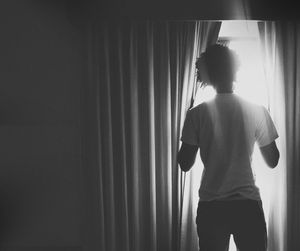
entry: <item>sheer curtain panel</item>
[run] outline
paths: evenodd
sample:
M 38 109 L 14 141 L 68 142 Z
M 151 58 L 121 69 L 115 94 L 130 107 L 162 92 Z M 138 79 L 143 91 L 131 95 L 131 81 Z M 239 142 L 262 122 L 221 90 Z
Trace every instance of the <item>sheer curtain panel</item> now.
M 300 231 L 300 198 L 299 194 L 300 188 L 300 88 L 300 48 L 299 44 L 300 40 L 300 23 L 289 21 L 259 22 L 259 29 L 262 47 L 265 60 L 265 69 L 268 82 L 270 97 L 270 110 L 274 117 L 276 125 L 279 130 L 280 161 L 276 171 L 277 175 L 274 185 L 269 223 L 271 231 L 269 234 L 269 250 L 275 251 L 300 250 L 300 241 L 299 237 Z

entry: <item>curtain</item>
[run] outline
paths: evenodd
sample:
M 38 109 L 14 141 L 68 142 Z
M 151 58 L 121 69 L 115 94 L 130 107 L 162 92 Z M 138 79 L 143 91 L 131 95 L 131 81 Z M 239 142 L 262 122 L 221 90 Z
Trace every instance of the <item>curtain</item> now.
M 96 250 L 111 251 L 117 250 L 132 251 L 179 250 L 180 220 L 180 174 L 176 161 L 176 157 L 179 145 L 179 137 L 185 114 L 192 95 L 195 70 L 195 61 L 200 51 L 208 44 L 216 40 L 220 23 L 203 22 L 153 21 L 136 21 L 130 20 L 106 21 L 90 24 L 87 32 L 88 64 L 88 81 L 83 90 L 84 135 L 83 150 L 86 166 L 89 170 L 87 178 L 87 184 L 91 191 L 87 203 L 90 210 L 86 213 L 91 215 L 87 229 L 87 240 L 94 241 Z
M 300 249 L 300 242 L 299 238 L 300 230 L 300 198 L 299 194 L 300 188 L 300 178 L 299 147 L 300 137 L 299 133 L 300 127 L 300 73 L 299 69 L 300 59 L 300 26 L 298 22 L 280 21 L 259 22 L 259 30 L 262 48 L 265 60 L 265 71 L 268 80 L 270 111 L 275 119 L 275 123 L 279 131 L 280 161 L 278 167 L 276 167 L 276 176 L 273 186 L 273 194 L 270 209 L 271 209 L 269 223 L 269 250 L 275 251 L 296 250 Z

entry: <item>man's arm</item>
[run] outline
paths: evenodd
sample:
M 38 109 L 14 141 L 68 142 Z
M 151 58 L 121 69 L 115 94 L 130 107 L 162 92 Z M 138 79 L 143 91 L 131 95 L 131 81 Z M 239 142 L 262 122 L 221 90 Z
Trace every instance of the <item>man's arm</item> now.
M 274 140 L 273 142 L 265 146 L 261 147 L 260 148 L 261 154 L 262 152 L 263 157 L 267 164 L 270 168 L 274 168 L 277 166 L 279 158 L 279 152 L 275 142 Z
M 177 161 L 180 166 L 181 170 L 185 172 L 189 171 L 190 169 L 193 165 L 194 164 L 196 155 L 198 150 L 198 146 L 188 144 L 183 142 L 177 156 Z

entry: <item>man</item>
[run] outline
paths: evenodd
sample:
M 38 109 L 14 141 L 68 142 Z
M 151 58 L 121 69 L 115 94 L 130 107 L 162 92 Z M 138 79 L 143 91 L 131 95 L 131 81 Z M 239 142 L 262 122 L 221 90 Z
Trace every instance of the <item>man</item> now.
M 279 154 L 275 141 L 278 136 L 276 129 L 268 112 L 265 108 L 246 101 L 233 93 L 233 85 L 239 65 L 237 55 L 231 50 L 225 46 L 216 44 L 207 48 L 196 62 L 198 80 L 204 85 L 210 85 L 214 87 L 217 93 L 214 99 L 203 103 L 189 110 L 186 117 L 181 138 L 182 144 L 178 156 L 178 162 L 182 170 L 186 172 L 193 166 L 198 148 L 200 149 L 200 155 L 204 166 L 199 193 L 199 200 L 196 220 L 200 251 L 221 251 L 228 250 L 230 237 L 232 235 L 239 251 L 266 251 L 267 245 L 267 236 L 266 225 L 259 190 L 256 185 L 251 165 L 251 160 L 255 141 L 259 146 L 262 154 L 268 166 L 273 168 L 278 164 Z

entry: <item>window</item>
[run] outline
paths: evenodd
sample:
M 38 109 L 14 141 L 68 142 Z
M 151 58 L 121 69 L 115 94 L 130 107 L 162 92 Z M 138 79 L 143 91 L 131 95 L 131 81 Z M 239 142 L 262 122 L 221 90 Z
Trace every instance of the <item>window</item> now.
M 219 36 L 219 42 L 228 46 L 235 51 L 239 55 L 241 62 L 241 67 L 237 75 L 237 80 L 235 84 L 235 93 L 254 103 L 262 105 L 268 108 L 268 93 L 264 71 L 263 62 L 261 55 L 259 44 L 259 36 L 257 22 L 253 21 L 224 21 L 222 24 Z M 265 215 L 266 221 L 268 224 L 269 200 L 268 180 L 272 177 L 269 173 L 273 171 L 268 168 L 264 162 L 257 146 L 255 146 L 253 156 L 253 167 L 256 178 L 256 184 L 260 189 Z M 199 89 L 195 98 L 194 106 L 201 103 L 201 102 L 209 100 L 216 94 L 212 87 L 206 87 L 203 89 Z M 194 176 L 200 177 L 203 169 L 202 163 L 198 154 L 196 161 Z M 235 251 L 236 249 L 232 238 L 231 238 L 229 251 Z M 195 183 L 193 191 L 197 191 L 200 183 Z M 192 197 L 198 200 L 198 194 L 195 192 Z

